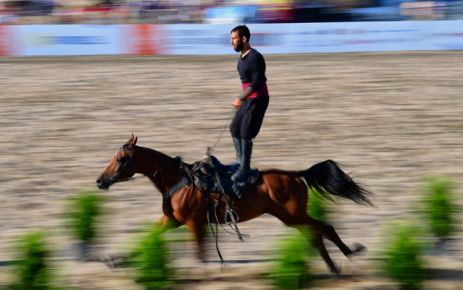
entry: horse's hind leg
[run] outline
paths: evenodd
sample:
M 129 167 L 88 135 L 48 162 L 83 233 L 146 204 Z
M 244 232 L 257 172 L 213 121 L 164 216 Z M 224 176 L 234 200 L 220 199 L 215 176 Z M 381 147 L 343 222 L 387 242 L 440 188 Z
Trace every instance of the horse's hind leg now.
M 316 248 L 323 259 L 328 266 L 331 272 L 337 274 L 341 273 L 340 272 L 340 271 L 329 255 L 328 251 L 327 250 L 323 241 L 323 238 L 321 234 L 311 235 L 310 240 L 311 244 Z
M 305 219 L 305 223 L 315 231 L 334 243 L 341 251 L 344 255 L 348 257 L 354 254 L 362 252 L 366 249 L 363 245 L 356 244 L 354 249 L 350 249 L 341 239 L 338 235 L 335 230 L 332 226 L 321 221 L 316 220 L 308 216 Z
M 323 259 L 329 268 L 332 273 L 340 274 L 340 272 L 338 268 L 331 258 L 327 250 L 323 241 L 323 234 L 324 230 L 323 223 L 306 217 L 296 219 L 289 216 L 283 215 L 278 215 L 278 218 L 282 221 L 287 225 L 296 228 L 302 232 L 307 237 L 309 241 L 318 251 L 320 255 Z M 307 231 L 307 226 L 311 231 L 311 235 Z M 345 248 L 350 249 L 345 245 L 343 244 Z

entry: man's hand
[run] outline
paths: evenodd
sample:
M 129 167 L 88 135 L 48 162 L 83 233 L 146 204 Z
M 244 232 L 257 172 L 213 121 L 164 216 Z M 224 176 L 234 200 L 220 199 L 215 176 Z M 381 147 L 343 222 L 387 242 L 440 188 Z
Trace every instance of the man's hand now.
M 235 98 L 232 104 L 233 107 L 237 109 L 239 109 L 241 106 L 241 99 L 239 98 Z

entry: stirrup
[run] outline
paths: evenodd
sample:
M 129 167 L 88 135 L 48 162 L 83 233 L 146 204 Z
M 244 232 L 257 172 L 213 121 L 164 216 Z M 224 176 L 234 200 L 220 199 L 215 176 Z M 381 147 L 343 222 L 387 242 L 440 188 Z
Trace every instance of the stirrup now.
M 231 176 L 231 180 L 236 183 L 237 182 L 244 181 L 251 171 L 250 169 L 247 169 L 241 166 L 240 166 L 236 172 Z
M 237 199 L 241 199 L 243 194 L 244 186 L 245 188 L 245 183 L 241 182 L 234 182 L 232 185 L 232 190 L 233 194 Z

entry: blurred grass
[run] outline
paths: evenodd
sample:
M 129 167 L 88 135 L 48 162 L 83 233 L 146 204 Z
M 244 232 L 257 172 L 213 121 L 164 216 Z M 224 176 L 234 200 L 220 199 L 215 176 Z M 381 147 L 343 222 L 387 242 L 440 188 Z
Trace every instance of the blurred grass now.
M 164 226 L 157 224 L 158 225 L 152 226 L 143 233 L 133 251 L 129 261 L 129 266 L 132 266 L 136 268 L 135 281 L 141 285 L 147 290 L 153 290 L 164 289 L 168 287 L 172 284 L 172 280 L 174 276 L 174 272 L 169 262 L 169 254 L 167 245 L 164 237 L 164 233 L 167 228 Z
M 310 279 L 310 258 L 314 256 L 314 251 L 309 242 L 310 238 L 309 230 L 305 229 L 301 229 L 301 230 L 282 240 L 277 247 L 276 260 L 277 261 L 270 270 L 269 277 L 272 283 L 276 289 L 288 290 L 297 289 L 301 289 L 306 282 Z
M 394 227 L 396 228 L 391 228 L 386 236 L 391 238 L 386 245 L 386 249 L 384 254 L 385 258 L 382 267 L 386 275 L 399 284 L 400 289 L 407 290 L 422 289 L 422 283 L 426 277 L 426 271 L 424 267 L 424 261 L 422 257 L 423 249 L 424 246 L 421 238 L 421 231 L 414 224 L 399 224 Z
M 82 241 L 91 242 L 96 237 L 97 233 L 96 226 L 98 221 L 98 217 L 102 214 L 102 208 L 101 203 L 103 198 L 93 191 L 80 192 L 74 197 L 69 200 L 68 209 L 66 214 L 69 224 L 69 228 L 75 237 Z
M 99 218 L 103 212 L 102 207 L 103 197 L 94 191 L 85 191 L 75 194 L 77 195 L 69 200 L 67 210 L 65 214 L 68 224 L 68 228 L 73 235 L 78 241 L 77 248 L 80 261 L 85 261 L 89 259 L 91 245 L 94 241 L 98 233 L 98 226 Z
M 307 207 L 307 212 L 311 217 L 320 221 L 326 221 L 327 217 L 327 207 L 325 201 L 320 194 L 320 193 L 313 189 L 309 189 L 309 199 Z
M 19 251 L 20 255 L 15 267 L 14 273 L 15 275 L 13 284 L 9 285 L 6 289 L 13 290 L 40 290 L 57 289 L 51 286 L 51 271 L 49 265 L 50 252 L 46 244 L 45 237 L 45 233 L 41 232 L 31 232 L 22 237 L 18 242 L 19 244 Z
M 449 237 L 455 230 L 456 224 L 456 219 L 455 215 L 457 212 L 456 206 L 452 192 L 455 187 L 455 183 L 449 179 L 442 177 L 438 178 L 434 177 L 435 178 L 428 178 L 426 183 L 425 192 L 425 202 L 426 206 L 425 210 L 431 233 L 436 237 L 442 240 Z

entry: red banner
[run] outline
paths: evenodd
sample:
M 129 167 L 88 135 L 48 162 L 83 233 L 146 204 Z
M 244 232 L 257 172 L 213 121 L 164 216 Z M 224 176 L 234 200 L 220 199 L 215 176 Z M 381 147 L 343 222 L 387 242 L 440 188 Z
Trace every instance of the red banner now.
M 10 26 L 6 25 L 0 25 L 0 56 L 6 56 L 11 54 L 12 53 L 11 49 L 12 45 L 12 39 L 10 31 Z
M 157 25 L 147 24 L 140 24 L 138 25 L 128 25 L 125 31 L 126 35 L 125 39 L 127 40 L 125 43 L 126 47 L 126 51 L 130 54 L 145 55 L 153 55 L 160 54 L 162 49 L 159 43 L 162 43 L 161 39 L 163 38 L 161 31 Z

